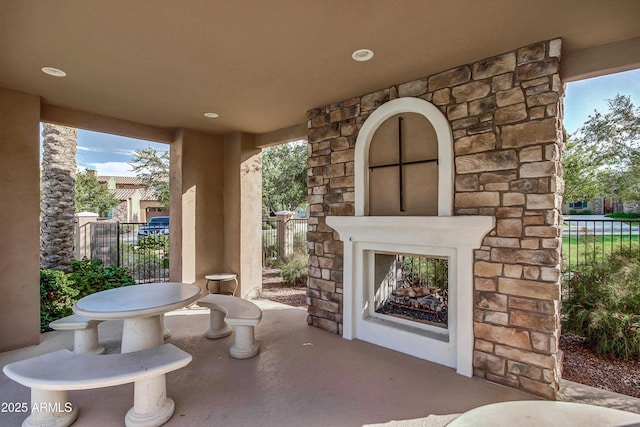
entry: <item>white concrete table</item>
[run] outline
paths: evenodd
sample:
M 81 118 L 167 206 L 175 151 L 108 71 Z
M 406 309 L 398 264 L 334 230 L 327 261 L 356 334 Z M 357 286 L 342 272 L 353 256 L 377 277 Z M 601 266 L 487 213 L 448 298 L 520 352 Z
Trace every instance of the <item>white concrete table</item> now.
M 111 289 L 86 296 L 74 304 L 73 311 L 77 314 L 91 319 L 104 320 L 124 320 L 121 352 L 125 353 L 148 349 L 163 344 L 163 331 L 164 327 L 163 314 L 170 311 L 184 307 L 196 301 L 202 292 L 200 286 L 184 283 L 169 282 L 144 284 Z

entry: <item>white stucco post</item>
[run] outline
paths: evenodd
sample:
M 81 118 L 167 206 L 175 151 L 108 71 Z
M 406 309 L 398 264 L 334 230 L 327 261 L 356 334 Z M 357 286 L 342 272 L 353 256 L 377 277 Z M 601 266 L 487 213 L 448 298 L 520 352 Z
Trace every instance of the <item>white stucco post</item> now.
M 293 216 L 293 212 L 287 211 L 276 212 L 277 236 L 278 240 L 278 254 L 279 258 L 287 257 L 293 253 L 293 227 L 290 220 Z

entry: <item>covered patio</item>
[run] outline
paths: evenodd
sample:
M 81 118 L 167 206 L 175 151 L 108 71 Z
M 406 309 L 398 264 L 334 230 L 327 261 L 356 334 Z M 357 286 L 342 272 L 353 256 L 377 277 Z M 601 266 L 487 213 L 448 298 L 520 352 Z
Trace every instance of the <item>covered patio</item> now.
M 429 1 L 275 1 L 153 2 L 55 1 L 5 0 L 0 22 L 0 181 L 3 185 L 2 236 L 0 243 L 0 351 L 7 360 L 66 346 L 60 334 L 39 334 L 39 275 L 40 125 L 45 122 L 170 144 L 170 281 L 205 286 L 207 274 L 230 271 L 238 276 L 240 297 L 254 299 L 261 294 L 261 149 L 305 138 L 308 143 L 308 311 L 269 307 L 261 331 L 264 350 L 255 360 L 228 361 L 219 343 L 206 342 L 197 331 L 206 316 L 181 312 L 167 318 L 175 324 L 172 342 L 195 356 L 192 365 L 169 376 L 175 396 L 183 396 L 172 422 L 197 425 L 224 419 L 231 425 L 251 425 L 270 417 L 268 424 L 314 425 L 328 423 L 364 424 L 458 412 L 493 401 L 538 397 L 561 399 L 560 311 L 562 195 L 563 105 L 564 83 L 640 67 L 640 4 L 635 0 L 595 0 L 516 2 L 510 0 L 433 2 Z M 437 325 L 381 314 L 373 304 L 391 291 L 375 281 L 388 272 L 392 255 L 443 259 L 447 266 L 447 322 Z M 78 394 L 79 404 L 98 411 L 127 403 L 109 389 Z M 25 399 L 25 390 L 8 382 L 2 391 L 17 395 L 8 400 Z M 103 406 L 82 404 L 105 396 Z M 41 69 L 56 68 L 52 77 Z
M 203 335 L 208 326 L 208 310 L 196 306 L 172 312 L 166 316 L 166 324 L 173 332 L 168 341 L 193 355 L 193 361 L 186 367 L 167 375 L 167 393 L 176 403 L 175 413 L 167 425 L 174 426 L 338 426 L 361 426 L 381 424 L 404 426 L 443 426 L 457 414 L 491 403 L 519 400 L 536 400 L 540 397 L 481 380 L 457 375 L 454 370 L 361 341 L 348 341 L 305 324 L 306 310 L 260 299 L 255 301 L 263 311 L 263 320 L 256 330 L 256 338 L 261 344 L 261 352 L 254 358 L 238 360 L 228 356 L 233 336 L 220 340 L 209 340 Z M 132 405 L 133 385 L 69 392 L 69 400 L 79 407 L 79 416 L 74 426 L 121 426 L 126 413 Z M 593 404 L 640 413 L 640 400 L 565 382 L 559 400 Z M 73 346 L 71 332 L 55 331 L 44 334 L 40 345 L 0 354 L 0 367 L 19 359 Z M 1 375 L 0 380 L 0 402 L 29 402 L 29 390 Z M 100 325 L 101 341 L 110 353 L 120 352 L 122 322 L 110 321 Z M 0 413 L 0 423 L 4 426 L 20 425 L 27 413 Z

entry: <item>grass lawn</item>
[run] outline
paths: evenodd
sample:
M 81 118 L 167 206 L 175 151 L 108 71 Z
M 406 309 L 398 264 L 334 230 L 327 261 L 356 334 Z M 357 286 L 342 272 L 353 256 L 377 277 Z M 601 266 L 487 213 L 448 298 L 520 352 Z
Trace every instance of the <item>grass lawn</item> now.
M 625 249 L 638 248 L 640 236 L 636 235 L 612 236 L 609 235 L 599 236 L 590 235 L 585 237 L 563 237 L 562 241 L 563 271 L 576 271 L 578 267 L 587 264 L 600 263 L 611 253 L 621 249 Z

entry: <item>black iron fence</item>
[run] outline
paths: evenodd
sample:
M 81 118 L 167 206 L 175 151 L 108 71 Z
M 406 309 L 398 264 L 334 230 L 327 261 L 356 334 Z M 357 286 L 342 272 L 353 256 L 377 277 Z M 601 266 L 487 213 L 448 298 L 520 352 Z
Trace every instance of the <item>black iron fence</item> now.
M 92 222 L 77 228 L 76 245 L 76 256 L 79 260 L 83 257 L 102 260 L 105 266 L 128 267 L 136 283 L 169 282 L 169 240 L 168 229 L 154 229 L 150 231 L 145 223 L 97 222 Z
M 281 259 L 295 252 L 306 252 L 307 248 L 307 218 L 293 218 L 269 217 L 262 220 L 262 242 L 263 266 L 271 266 L 276 260 Z
M 640 220 L 625 220 L 611 219 L 566 218 L 563 225 L 562 238 L 563 279 L 568 280 L 577 273 L 586 272 L 595 266 L 601 265 L 606 262 L 611 254 L 625 250 L 638 249 L 640 234 Z
M 374 306 L 377 313 L 400 317 L 404 319 L 437 324 L 442 327 L 448 325 L 448 289 L 449 267 L 448 258 L 429 256 L 422 256 L 399 254 L 375 253 L 375 279 Z
M 100 259 L 106 264 L 129 268 L 137 283 L 169 281 L 169 241 L 168 230 L 145 236 L 144 228 L 146 223 L 92 222 L 79 227 L 76 240 L 76 257 Z M 563 278 L 568 279 L 574 274 L 606 261 L 608 256 L 623 249 L 638 249 L 640 245 L 640 220 L 594 219 L 579 219 L 565 218 L 562 235 Z M 262 239 L 263 265 L 270 265 L 275 261 L 297 251 L 307 251 L 307 218 L 278 219 L 271 217 L 262 220 Z

